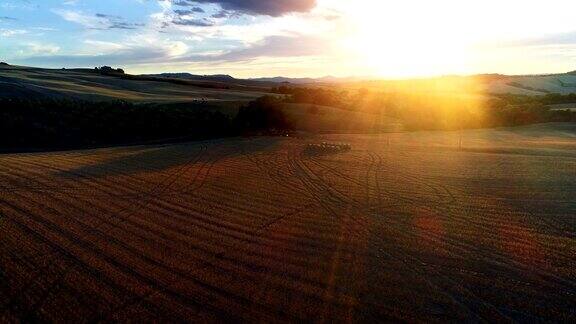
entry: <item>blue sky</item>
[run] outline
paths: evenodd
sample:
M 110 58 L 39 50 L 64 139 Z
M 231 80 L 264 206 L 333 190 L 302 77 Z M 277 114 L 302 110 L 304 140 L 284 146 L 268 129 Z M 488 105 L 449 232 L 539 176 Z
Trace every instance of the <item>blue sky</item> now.
M 562 72 L 576 69 L 576 1 L 561 0 L 537 1 L 504 1 L 408 0 L 395 2 L 378 0 L 76 0 L 0 0 L 0 60 L 15 64 L 58 68 L 109 65 L 122 67 L 132 73 L 148 73 L 168 71 L 183 71 L 206 74 L 225 73 L 240 77 L 285 75 L 290 76 L 350 76 L 409 77 L 447 74 L 508 73 L 512 74 Z

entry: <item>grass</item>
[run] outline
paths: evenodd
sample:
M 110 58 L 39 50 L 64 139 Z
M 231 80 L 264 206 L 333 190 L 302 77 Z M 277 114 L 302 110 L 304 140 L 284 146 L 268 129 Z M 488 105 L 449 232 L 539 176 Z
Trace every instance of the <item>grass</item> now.
M 313 105 L 309 104 L 285 104 L 283 110 L 298 130 L 317 132 L 363 133 L 397 132 L 403 130 L 402 123 L 396 119 L 369 113 L 352 111 L 333 107 Z

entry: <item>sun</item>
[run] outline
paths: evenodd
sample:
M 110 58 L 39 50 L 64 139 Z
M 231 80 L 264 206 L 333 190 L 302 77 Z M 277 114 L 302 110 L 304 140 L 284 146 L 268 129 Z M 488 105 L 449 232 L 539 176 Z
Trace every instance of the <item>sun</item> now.
M 455 73 L 466 70 L 470 37 L 459 27 L 463 24 L 446 12 L 427 11 L 421 6 L 416 10 L 405 4 L 393 4 L 382 1 L 365 1 L 361 11 L 350 7 L 347 13 L 349 23 L 342 37 L 341 44 L 342 48 L 353 56 L 375 75 L 381 75 L 405 77 L 433 75 Z

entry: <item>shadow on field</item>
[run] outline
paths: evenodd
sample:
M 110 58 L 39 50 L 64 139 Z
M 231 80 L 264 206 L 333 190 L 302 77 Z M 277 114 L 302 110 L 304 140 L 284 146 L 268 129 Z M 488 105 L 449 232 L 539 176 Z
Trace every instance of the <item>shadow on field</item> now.
M 555 149 L 542 149 L 534 148 L 536 149 L 526 148 L 491 148 L 473 147 L 469 148 L 465 147 L 458 150 L 460 151 L 472 153 L 499 154 L 529 155 L 534 156 L 539 156 L 572 157 L 576 157 L 576 152 L 572 151 Z
M 174 168 L 203 163 L 213 163 L 225 158 L 232 158 L 246 154 L 274 149 L 282 139 L 271 137 L 251 139 L 229 139 L 182 144 L 173 144 L 156 146 L 117 148 L 111 151 L 111 157 L 100 160 L 96 157 L 94 163 L 89 163 L 76 168 L 55 172 L 56 176 L 64 178 L 87 177 L 104 177 L 118 175 L 127 175 L 151 172 L 160 172 Z M 90 154 L 86 154 L 83 159 L 90 159 Z M 95 156 L 101 156 L 103 152 L 98 152 Z

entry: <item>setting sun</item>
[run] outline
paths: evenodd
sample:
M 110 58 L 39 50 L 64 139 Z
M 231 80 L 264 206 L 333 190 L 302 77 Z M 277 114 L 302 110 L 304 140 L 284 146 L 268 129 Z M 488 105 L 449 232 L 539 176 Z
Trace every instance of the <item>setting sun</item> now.
M 534 2 L 522 2 L 522 16 L 510 23 L 518 8 L 518 3 L 501 3 L 490 0 L 481 4 L 458 1 L 421 1 L 413 0 L 397 2 L 362 0 L 352 2 L 327 0 L 319 3 L 325 4 L 329 3 L 343 13 L 345 21 L 338 31 L 340 48 L 343 53 L 348 53 L 361 69 L 378 76 L 399 77 L 410 77 L 452 74 L 462 74 L 515 70 L 522 66 L 526 69 L 526 60 L 533 59 L 530 69 L 543 70 L 551 63 L 534 57 L 539 55 L 537 51 L 547 51 L 549 55 L 561 49 L 560 45 L 554 50 L 547 46 L 548 50 L 543 47 L 545 39 L 549 37 L 567 38 L 564 29 L 571 30 L 567 24 L 570 20 L 565 10 L 559 11 L 551 7 L 542 8 Z M 576 5 L 565 2 L 566 9 Z M 561 45 L 573 51 L 563 40 Z M 553 17 L 544 13 L 554 11 Z M 524 42 L 530 47 L 522 47 Z M 495 57 L 494 53 L 499 53 L 500 57 Z M 554 31 L 562 37 L 553 35 Z M 511 55 L 516 59 L 510 60 Z
M 448 14 L 432 16 L 425 12 L 421 11 L 412 12 L 407 5 L 400 5 L 395 9 L 409 12 L 410 19 L 406 19 L 404 15 L 396 13 L 387 13 L 391 6 L 383 2 L 371 2 L 367 7 L 366 11 L 348 11 L 350 28 L 343 36 L 342 47 L 353 54 L 356 59 L 377 75 L 387 75 L 399 77 L 440 75 L 445 72 L 464 68 L 469 42 L 462 33 L 455 29 L 453 20 Z

